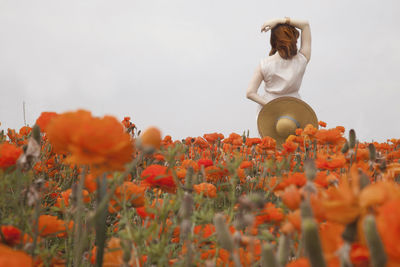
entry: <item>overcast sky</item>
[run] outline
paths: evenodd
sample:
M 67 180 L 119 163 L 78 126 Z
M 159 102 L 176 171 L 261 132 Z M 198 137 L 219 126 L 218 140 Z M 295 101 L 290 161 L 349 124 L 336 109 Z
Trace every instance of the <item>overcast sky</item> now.
M 400 0 L 371 1 L 367 0 L 248 1 L 218 0 L 112 0 L 0 0 L 0 115 L 1 129 L 18 128 L 24 125 L 22 103 L 26 101 L 26 120 L 31 126 L 42 111 L 62 112 L 81 108 L 88 109 L 98 116 L 110 114 L 121 120 L 128 115 L 140 130 L 154 124 L 174 139 L 201 136 L 205 133 L 219 132 L 227 136 L 230 132 L 242 133 L 249 128 L 251 137 L 257 137 L 256 114 L 257 104 L 245 98 L 246 89 L 256 66 L 269 53 L 269 33 L 260 34 L 261 23 L 272 18 L 287 16 L 309 20 L 312 34 L 312 55 L 306 71 L 300 91 L 303 100 L 313 107 L 319 119 L 327 122 L 328 127 L 343 126 L 348 130 L 354 128 L 360 141 L 385 141 L 389 138 L 400 138 L 400 15 Z M 264 89 L 262 85 L 259 90 L 260 95 Z

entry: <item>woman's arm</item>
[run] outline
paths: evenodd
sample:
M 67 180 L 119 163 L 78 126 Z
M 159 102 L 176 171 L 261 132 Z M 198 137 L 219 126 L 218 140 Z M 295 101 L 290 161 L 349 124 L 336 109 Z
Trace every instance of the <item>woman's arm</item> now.
M 247 98 L 252 100 L 263 106 L 264 105 L 268 102 L 262 97 L 257 94 L 258 89 L 263 79 L 263 76 L 261 72 L 261 69 L 260 64 L 256 69 L 248 87 L 246 92 L 246 96 Z
M 307 20 L 302 20 L 286 18 L 281 18 L 283 19 L 276 19 L 270 20 L 264 23 L 261 28 L 261 32 L 266 32 L 274 27 L 278 24 L 282 24 L 286 23 L 300 29 L 301 31 L 301 46 L 299 52 L 303 54 L 306 58 L 308 62 L 309 61 L 311 56 L 311 32 L 309 24 Z
M 289 19 L 289 24 L 297 28 L 301 29 L 301 46 L 299 52 L 304 55 L 307 59 L 307 61 L 309 61 L 311 56 L 311 32 L 309 22 L 306 20 Z

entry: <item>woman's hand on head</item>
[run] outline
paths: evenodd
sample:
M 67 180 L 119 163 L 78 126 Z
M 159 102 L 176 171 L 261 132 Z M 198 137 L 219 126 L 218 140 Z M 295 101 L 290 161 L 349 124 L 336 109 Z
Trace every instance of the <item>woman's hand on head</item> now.
M 267 31 L 272 29 L 273 28 L 278 24 L 280 23 L 284 23 L 286 21 L 283 19 L 271 19 L 273 20 L 266 21 L 261 27 L 261 32 L 267 32 Z

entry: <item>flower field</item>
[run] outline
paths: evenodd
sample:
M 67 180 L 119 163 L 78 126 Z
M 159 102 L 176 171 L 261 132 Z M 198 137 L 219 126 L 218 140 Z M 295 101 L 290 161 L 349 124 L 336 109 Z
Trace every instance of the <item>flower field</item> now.
M 202 136 L 176 140 L 153 127 L 141 131 L 127 117 L 121 122 L 112 116 L 94 117 L 88 110 L 61 113 L 43 112 L 32 128 L 25 126 L 18 130 L 8 129 L 0 133 L 0 266 L 207 266 L 332 267 L 385 267 L 400 266 L 400 139 L 391 139 L 384 143 L 364 143 L 358 141 L 354 129 L 345 137 L 343 127 L 328 128 L 322 121 L 319 130 L 310 125 L 292 135 L 279 147 L 271 137 L 251 138 L 245 133 L 226 136 L 220 133 L 206 133 Z

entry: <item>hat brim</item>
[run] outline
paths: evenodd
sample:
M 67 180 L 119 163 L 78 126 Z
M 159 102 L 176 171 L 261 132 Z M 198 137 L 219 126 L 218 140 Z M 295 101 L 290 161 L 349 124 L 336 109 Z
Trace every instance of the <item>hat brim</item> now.
M 279 146 L 286 141 L 287 137 L 283 137 L 279 135 L 276 129 L 276 124 L 278 120 L 281 116 L 289 116 L 295 119 L 299 124 L 299 128 L 304 128 L 308 124 L 312 124 L 316 128 L 318 128 L 318 120 L 316 115 L 313 109 L 305 102 L 297 98 L 293 97 L 280 97 L 268 102 L 260 111 L 257 120 L 258 130 L 261 137 L 269 136 L 275 139 L 278 146 Z

